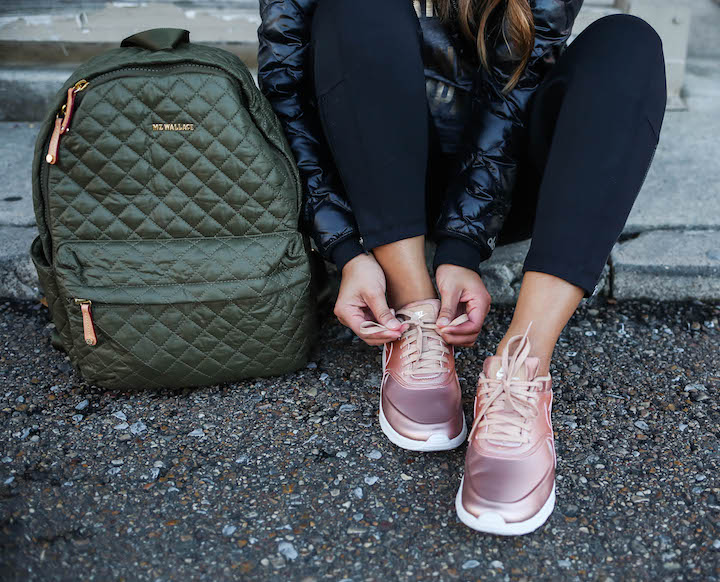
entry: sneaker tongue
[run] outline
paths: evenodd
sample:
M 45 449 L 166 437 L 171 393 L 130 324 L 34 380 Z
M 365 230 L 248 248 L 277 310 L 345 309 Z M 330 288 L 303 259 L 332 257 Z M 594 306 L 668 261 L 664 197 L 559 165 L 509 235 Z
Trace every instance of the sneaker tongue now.
M 415 313 L 423 322 L 432 323 L 436 322 L 439 312 L 441 304 L 439 300 L 433 299 L 429 299 L 412 302 L 406 305 L 401 309 Z M 412 375 L 416 380 L 431 380 L 437 378 L 441 375 L 439 372 L 417 372 Z M 430 332 L 425 332 L 423 341 L 422 352 L 428 352 L 437 346 L 437 341 L 431 341 Z
M 533 380 L 537 374 L 537 372 L 539 365 L 539 358 L 535 357 L 528 357 L 521 368 L 516 371 L 515 378 L 522 381 L 527 380 Z M 484 373 L 487 378 L 499 379 L 503 376 L 497 377 L 502 367 L 502 356 L 491 356 L 486 359 L 484 365 Z
M 514 378 L 521 381 L 535 379 L 539 365 L 539 359 L 536 357 L 528 357 L 520 368 L 515 374 Z M 484 361 L 484 373 L 487 378 L 500 379 L 504 371 L 501 372 L 502 366 L 502 357 L 498 356 L 491 356 Z M 500 440 L 489 439 L 487 443 L 503 448 L 520 446 L 519 444 Z M 518 413 L 508 409 L 505 413 L 513 416 L 517 416 L 519 421 L 521 418 Z M 502 373 L 498 378 L 498 372 Z
M 440 300 L 429 299 L 409 303 L 402 308 L 405 310 L 411 311 L 416 314 L 424 321 L 430 322 L 434 323 L 437 319 L 440 308 Z

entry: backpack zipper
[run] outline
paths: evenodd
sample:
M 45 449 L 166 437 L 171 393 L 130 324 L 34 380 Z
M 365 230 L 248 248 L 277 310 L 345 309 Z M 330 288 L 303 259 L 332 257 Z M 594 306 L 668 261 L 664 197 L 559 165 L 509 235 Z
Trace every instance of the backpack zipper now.
M 60 137 L 64 133 L 68 131 L 70 122 L 72 115 L 75 102 L 75 95 L 85 89 L 89 83 L 86 79 L 81 79 L 72 87 L 68 89 L 66 102 L 56 116 L 54 129 L 51 136 L 46 157 L 46 161 L 50 164 L 56 164 Z
M 68 131 L 72 113 L 78 107 L 80 99 L 75 97 L 76 93 L 83 91 L 92 81 L 93 86 L 112 78 L 128 76 L 127 71 L 153 72 L 160 72 L 175 68 L 188 68 L 212 69 L 220 72 L 239 88 L 239 84 L 232 74 L 221 67 L 212 65 L 185 62 L 157 67 L 126 67 L 103 73 L 97 76 L 79 80 L 74 86 L 68 89 L 68 99 L 56 116 L 55 127 L 49 139 L 46 140 L 47 148 L 46 163 L 41 165 L 40 190 L 46 224 L 50 218 L 49 205 L 49 166 L 56 164 L 60 136 Z M 292 170 L 292 165 L 295 161 L 290 159 L 282 149 L 274 144 L 267 135 L 264 135 L 269 145 L 279 153 L 289 177 L 295 182 L 295 174 Z M 48 235 L 52 254 L 52 236 L 48 227 Z M 241 90 L 238 90 L 238 98 L 244 102 L 244 97 Z M 54 137 L 56 142 L 51 150 Z M 52 153 L 53 159 L 51 163 L 49 159 Z M 300 212 L 300 203 L 296 201 Z M 301 189 L 301 185 L 297 184 L 297 188 Z M 52 255 L 47 259 L 52 260 Z
M 46 138 L 47 152 L 45 159 L 46 163 L 41 165 L 40 182 L 41 199 L 45 223 L 47 224 L 49 217 L 49 202 L 47 193 L 49 186 L 49 164 L 56 164 L 60 136 L 68 131 L 75 101 L 75 94 L 85 89 L 89 84 L 86 79 L 81 79 L 68 89 L 67 98 L 66 103 L 61 107 L 60 112 L 56 115 L 54 128 L 48 141 Z M 50 236 L 48 228 L 48 236 Z
M 92 301 L 85 299 L 81 299 L 75 298 L 74 302 L 80 305 L 83 323 L 83 329 L 85 342 L 87 345 L 94 346 L 98 343 L 91 311 Z

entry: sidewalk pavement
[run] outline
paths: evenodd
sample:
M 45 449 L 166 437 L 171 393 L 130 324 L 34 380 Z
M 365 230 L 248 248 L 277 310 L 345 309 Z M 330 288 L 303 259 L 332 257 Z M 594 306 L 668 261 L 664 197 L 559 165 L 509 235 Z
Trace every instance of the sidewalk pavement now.
M 646 298 L 664 300 L 720 300 L 720 165 L 717 161 L 720 157 L 720 37 L 713 33 L 720 22 L 720 7 L 699 1 L 694 2 L 695 10 L 684 94 L 687 110 L 667 111 L 655 159 L 622 236 L 612 253 L 598 292 L 619 300 Z M 0 121 L 0 169 L 5 179 L 0 185 L 0 297 L 38 299 L 37 280 L 27 251 L 36 231 L 31 196 L 31 164 L 38 123 L 34 122 Z M 522 262 L 529 242 L 498 248 L 484 267 L 484 280 L 496 304 L 505 304 L 514 302 L 520 284 Z M 58 68 L 56 80 L 58 87 L 71 71 Z

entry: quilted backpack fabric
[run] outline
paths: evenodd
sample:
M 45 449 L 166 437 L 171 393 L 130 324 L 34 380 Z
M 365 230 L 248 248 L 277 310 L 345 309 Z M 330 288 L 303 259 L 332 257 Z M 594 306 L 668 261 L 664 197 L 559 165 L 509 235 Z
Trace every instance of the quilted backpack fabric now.
M 32 171 L 33 199 L 39 233 L 30 250 L 56 329 L 55 343 L 66 351 L 74 367 L 88 381 L 109 388 L 198 386 L 289 372 L 305 365 L 315 329 L 315 305 L 309 239 L 298 230 L 301 198 L 298 170 L 276 116 L 256 86 L 245 64 L 237 56 L 218 48 L 190 43 L 188 30 L 152 29 L 124 39 L 120 47 L 92 58 L 73 73 L 56 96 L 42 124 L 35 147 Z

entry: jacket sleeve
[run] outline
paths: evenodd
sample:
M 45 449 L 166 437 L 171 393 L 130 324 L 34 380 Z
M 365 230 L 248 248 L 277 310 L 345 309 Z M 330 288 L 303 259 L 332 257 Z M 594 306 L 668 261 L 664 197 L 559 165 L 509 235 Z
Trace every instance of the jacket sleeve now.
M 323 257 L 341 264 L 364 251 L 359 242 L 356 222 L 323 133 L 315 101 L 311 65 L 310 28 L 313 14 L 319 0 L 260 0 L 261 23 L 257 31 L 259 43 L 258 62 L 258 83 L 261 91 L 269 101 L 280 121 L 298 166 L 303 188 L 303 205 L 300 228 L 310 233 Z
M 478 271 L 480 263 L 490 257 L 495 246 L 495 241 L 508 213 L 516 178 L 519 155 L 525 146 L 528 105 L 534 92 L 565 47 L 583 0 L 530 0 L 535 26 L 535 41 L 529 61 L 517 85 L 506 96 L 501 91 L 517 66 L 501 36 L 494 44 L 494 50 L 490 54 L 490 72 L 480 65 L 473 80 L 472 125 L 458 174 L 448 187 L 441 212 L 436 223 L 435 233 L 438 245 L 434 261 L 434 268 L 444 263 L 459 265 Z

